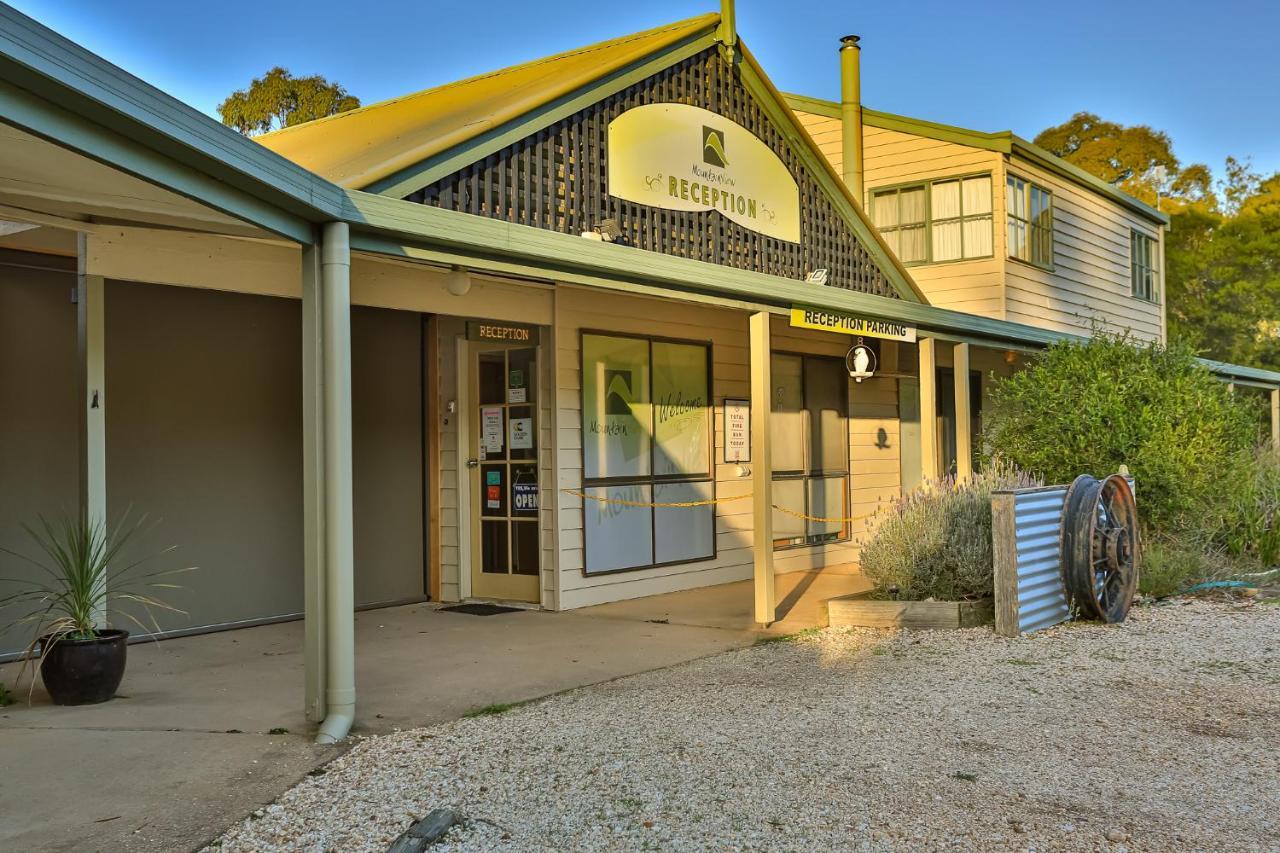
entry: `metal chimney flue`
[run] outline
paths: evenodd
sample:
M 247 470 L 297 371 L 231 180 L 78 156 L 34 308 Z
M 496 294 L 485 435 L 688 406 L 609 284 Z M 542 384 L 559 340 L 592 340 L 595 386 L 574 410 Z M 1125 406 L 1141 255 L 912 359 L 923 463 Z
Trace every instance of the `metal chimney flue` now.
M 860 205 L 865 204 L 863 181 L 863 144 L 862 111 L 860 88 L 860 37 L 855 34 L 842 37 L 840 50 L 841 80 L 842 178 Z

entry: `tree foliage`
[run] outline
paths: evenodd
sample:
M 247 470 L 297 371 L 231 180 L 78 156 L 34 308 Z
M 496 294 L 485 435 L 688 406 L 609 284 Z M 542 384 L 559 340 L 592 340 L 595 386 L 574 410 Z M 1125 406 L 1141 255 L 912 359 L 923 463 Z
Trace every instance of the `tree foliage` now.
M 1181 174 L 1180 164 L 1172 149 L 1172 141 L 1167 134 L 1145 125 L 1126 126 L 1104 120 L 1092 113 L 1078 112 L 1063 124 L 1045 129 L 1034 138 L 1035 144 L 1143 200 L 1154 205 L 1158 191 L 1162 194 L 1176 185 L 1181 194 L 1196 195 L 1208 189 L 1208 169 L 1202 166 L 1189 167 L 1185 176 Z M 1155 176 L 1155 167 L 1164 167 L 1167 179 L 1162 183 Z
M 1255 172 L 1248 160 L 1227 157 L 1220 182 L 1214 182 L 1212 171 L 1205 164 L 1180 165 L 1168 134 L 1145 126 L 1127 126 L 1103 120 L 1091 113 L 1079 112 L 1063 124 L 1046 129 L 1034 138 L 1037 144 L 1171 215 L 1166 243 L 1165 282 L 1170 340 L 1186 344 L 1210 358 L 1280 370 L 1280 174 L 1264 177 Z M 1165 169 L 1162 181 L 1155 167 Z
M 295 77 L 287 70 L 277 65 L 260 78 L 255 78 L 247 89 L 237 90 L 225 99 L 217 109 L 223 123 L 246 135 L 255 135 L 348 111 L 360 106 L 359 99 L 349 94 L 345 88 L 318 75 Z
M 1231 471 L 1251 452 L 1259 437 L 1257 413 L 1251 401 L 1233 394 L 1196 359 L 1193 349 L 1178 342 L 1167 347 L 1099 333 L 1086 342 L 1061 342 L 1034 357 L 1028 368 L 995 384 L 991 406 L 984 414 L 984 443 L 992 454 L 1052 483 L 1071 482 L 1079 473 L 1108 474 L 1127 464 L 1137 481 L 1145 519 L 1158 528 L 1177 526 L 1222 495 Z
M 1280 368 L 1280 200 L 1274 196 L 1249 196 L 1235 217 L 1190 210 L 1173 215 L 1166 250 L 1169 338 L 1187 344 L 1210 358 L 1273 369 Z

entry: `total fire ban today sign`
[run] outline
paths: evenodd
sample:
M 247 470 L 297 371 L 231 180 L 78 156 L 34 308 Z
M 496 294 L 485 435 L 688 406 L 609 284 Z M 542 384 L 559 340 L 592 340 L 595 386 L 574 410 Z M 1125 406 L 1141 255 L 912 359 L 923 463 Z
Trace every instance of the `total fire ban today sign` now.
M 746 463 L 751 461 L 751 420 L 749 400 L 725 398 L 724 403 L 724 450 L 726 463 Z
M 915 327 L 898 322 L 865 318 L 825 309 L 792 306 L 790 316 L 790 323 L 792 327 L 813 329 L 834 332 L 856 336 L 913 342 L 917 341 L 917 331 Z

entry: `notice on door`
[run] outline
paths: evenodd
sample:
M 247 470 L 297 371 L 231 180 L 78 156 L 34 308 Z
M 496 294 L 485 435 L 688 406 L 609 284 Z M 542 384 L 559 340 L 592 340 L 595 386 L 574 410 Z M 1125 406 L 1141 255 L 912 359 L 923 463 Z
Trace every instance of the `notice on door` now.
M 750 404 L 748 400 L 736 399 L 725 399 L 724 407 L 725 463 L 745 463 L 751 461 L 751 439 Z
M 511 418 L 509 425 L 509 445 L 511 449 L 533 449 L 532 425 L 532 418 Z
M 488 453 L 502 453 L 504 445 L 503 440 L 503 411 L 501 407 L 482 407 L 481 412 L 481 446 Z

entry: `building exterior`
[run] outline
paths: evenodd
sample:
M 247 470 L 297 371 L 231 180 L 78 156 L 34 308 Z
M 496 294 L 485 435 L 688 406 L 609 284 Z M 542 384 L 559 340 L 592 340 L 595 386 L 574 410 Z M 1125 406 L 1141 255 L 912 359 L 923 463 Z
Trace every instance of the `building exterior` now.
M 1095 325 L 1112 332 L 1130 331 L 1138 339 L 1166 340 L 1166 324 L 1161 284 L 1167 216 L 1009 132 L 983 133 L 861 108 L 865 166 L 864 207 L 892 243 L 931 304 L 1076 334 L 1088 334 Z M 836 169 L 841 169 L 842 140 L 840 104 L 788 94 L 787 101 Z
M 870 516 L 928 477 L 972 471 L 973 437 L 991 375 L 1013 372 L 1024 354 L 1087 328 L 1072 310 L 1047 311 L 1043 299 L 1102 305 L 1116 275 L 1098 281 L 1071 265 L 1081 202 L 1059 171 L 976 146 L 973 163 L 895 173 L 867 140 L 866 185 L 851 179 L 816 126 L 821 110 L 794 112 L 735 34 L 731 3 L 722 11 L 248 140 L 0 5 L 0 330 L 0 546 L 22 548 L 21 522 L 63 509 L 113 521 L 128 508 L 164 518 L 138 548 L 180 543 L 184 561 L 200 566 L 177 602 L 190 616 L 160 619 L 164 631 L 205 630 L 306 615 L 307 709 L 326 739 L 343 737 L 355 711 L 353 608 L 415 601 L 500 600 L 557 610 L 755 577 L 757 619 L 772 621 L 774 573 L 810 568 L 852 572 Z M 891 184 L 981 174 L 989 179 L 990 216 L 991 257 L 947 265 L 907 263 L 886 219 L 872 220 Z M 1010 174 L 1040 182 L 1054 193 L 1053 270 L 1007 262 L 1002 185 Z M 1151 238 L 1158 258 L 1161 217 L 1110 197 L 1088 202 Z M 1163 336 L 1163 311 L 1156 305 L 1100 311 L 1112 326 L 1151 313 L 1142 334 Z M 1279 389 L 1280 374 L 1214 364 L 1226 380 Z M 971 298 L 946 285 L 946 268 L 972 272 Z M 1109 271 L 1125 266 L 1106 235 Z

